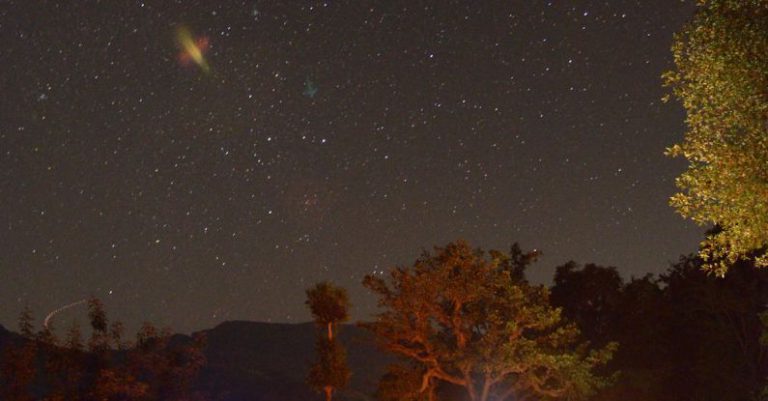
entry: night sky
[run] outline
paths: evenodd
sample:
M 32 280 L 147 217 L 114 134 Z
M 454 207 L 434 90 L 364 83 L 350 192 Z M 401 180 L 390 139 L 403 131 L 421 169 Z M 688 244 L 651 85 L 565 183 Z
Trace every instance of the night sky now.
M 104 299 L 110 314 L 134 327 L 144 319 L 188 333 L 231 319 L 282 322 L 307 321 L 303 290 L 319 280 L 332 280 L 350 290 L 356 320 L 371 316 L 373 300 L 359 284 L 364 275 L 413 261 L 423 249 L 462 237 L 484 248 L 507 249 L 513 241 L 544 254 L 529 273 L 534 280 L 548 283 L 556 266 L 570 260 L 616 266 L 625 277 L 663 272 L 681 254 L 694 251 L 705 230 L 678 217 L 666 203 L 685 162 L 664 157 L 664 148 L 682 139 L 685 115 L 679 104 L 663 104 L 660 74 L 671 67 L 671 37 L 694 12 L 691 1 L 369 1 L 327 2 L 245 1 L 36 1 L 18 0 L 0 2 L 0 324 L 13 328 L 19 311 L 28 304 L 39 319 L 54 308 L 93 295 Z M 60 328 L 76 317 L 85 322 L 84 310 L 73 308 L 56 317 Z

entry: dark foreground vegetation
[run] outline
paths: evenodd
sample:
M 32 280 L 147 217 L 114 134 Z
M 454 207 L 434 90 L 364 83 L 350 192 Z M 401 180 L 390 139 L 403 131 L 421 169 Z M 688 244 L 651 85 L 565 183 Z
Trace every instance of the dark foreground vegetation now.
M 343 325 L 349 305 L 344 290 L 324 282 L 308 291 L 316 324 L 291 325 L 231 322 L 190 337 L 170 334 L 145 325 L 132 342 L 125 339 L 120 323 L 109 323 L 98 300 L 90 300 L 90 326 L 87 337 L 75 325 L 59 340 L 49 326 L 35 333 L 29 312 L 21 313 L 19 334 L 0 331 L 0 391 L 3 400 L 300 400 L 320 398 L 346 400 L 489 400 L 518 399 L 665 400 L 761 400 L 768 373 L 768 346 L 760 340 L 765 328 L 761 318 L 768 304 L 768 270 L 756 268 L 749 260 L 733 263 L 724 279 L 705 272 L 698 256 L 683 257 L 662 275 L 623 279 L 613 267 L 567 263 L 558 267 L 551 288 L 527 282 L 525 271 L 535 267 L 535 254 L 513 246 L 510 252 L 483 252 L 460 241 L 424 254 L 414 265 L 392 269 L 388 276 L 369 276 L 364 283 L 381 299 L 382 313 L 374 320 L 357 326 Z
M 664 274 L 623 280 L 614 268 L 587 265 L 580 268 L 571 262 L 558 268 L 552 290 L 552 303 L 563 308 L 564 315 L 576 322 L 587 339 L 597 345 L 616 340 L 621 345 L 607 368 L 620 372 L 616 384 L 603 390 L 595 399 L 604 400 L 765 400 L 763 391 L 768 375 L 768 344 L 763 340 L 765 329 L 765 312 L 768 305 L 768 270 L 755 268 L 753 262 L 743 261 L 733 264 L 724 279 L 701 270 L 702 261 L 696 256 L 683 257 Z
M 110 323 L 100 301 L 96 298 L 88 300 L 89 336 L 85 339 L 79 326 L 75 323 L 61 340 L 50 325 L 35 333 L 31 313 L 27 310 L 21 313 L 19 321 L 20 336 L 7 338 L 3 347 L 0 374 L 0 395 L 6 401 L 24 401 L 41 400 L 50 401 L 113 400 L 203 400 L 201 396 L 192 390 L 192 382 L 205 362 L 203 352 L 204 336 L 197 336 L 189 341 L 173 341 L 174 337 L 167 331 L 161 331 L 149 324 L 144 324 L 132 342 L 126 340 L 121 322 Z
M 377 335 L 381 347 L 401 357 L 401 362 L 390 366 L 376 393 L 383 400 L 460 400 L 581 399 L 604 400 L 763 400 L 768 368 L 768 344 L 763 340 L 765 312 L 768 304 L 768 270 L 756 268 L 754 262 L 743 260 L 732 265 L 724 279 L 704 271 L 699 256 L 683 257 L 662 275 L 624 280 L 613 267 L 568 263 L 558 267 L 550 290 L 526 282 L 525 272 L 535 255 L 513 246 L 509 255 L 492 250 L 483 261 L 483 253 L 459 242 L 425 255 L 411 267 L 393 269 L 389 283 L 378 277 L 368 277 L 365 283 L 379 295 L 385 311 L 369 326 Z

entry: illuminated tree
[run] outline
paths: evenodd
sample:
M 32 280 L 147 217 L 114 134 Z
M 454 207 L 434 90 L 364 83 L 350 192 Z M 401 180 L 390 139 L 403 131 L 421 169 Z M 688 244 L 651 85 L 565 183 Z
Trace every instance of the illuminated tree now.
M 758 249 L 757 266 L 768 266 L 765 248 L 768 244 L 768 89 L 768 0 L 699 0 L 699 8 L 693 20 L 676 37 L 672 48 L 676 69 L 664 74 L 665 81 L 686 109 L 688 129 L 682 142 L 667 149 L 667 155 L 685 157 L 689 163 L 688 169 L 675 181 L 682 192 L 673 195 L 670 202 L 681 215 L 703 225 L 716 224 L 723 229 L 708 235 L 702 245 L 700 254 L 707 268 L 721 275 L 727 271 L 728 265 Z
M 466 242 L 456 242 L 435 250 L 435 255 L 425 252 L 412 267 L 398 267 L 391 270 L 389 281 L 374 275 L 367 276 L 363 283 L 379 297 L 379 306 L 384 310 L 373 323 L 367 324 L 383 348 L 416 364 L 420 373 L 418 392 L 423 393 L 436 384 L 445 383 L 464 388 L 471 401 L 576 398 L 586 397 L 608 381 L 594 374 L 592 369 L 610 359 L 614 345 L 610 344 L 604 349 L 590 351 L 583 345 L 577 344 L 578 328 L 561 320 L 560 310 L 550 306 L 546 287 L 530 285 L 519 273 L 533 258 L 515 260 L 493 251 L 489 260 L 483 251 L 472 249 Z
M 306 303 L 310 309 L 317 325 L 325 331 L 325 335 L 318 333 L 315 347 L 316 359 L 311 367 L 307 380 L 308 384 L 314 389 L 325 394 L 326 401 L 331 401 L 334 392 L 348 384 L 350 375 L 346 360 L 346 353 L 344 349 L 338 342 L 334 333 L 338 323 L 348 320 L 349 300 L 345 289 L 326 282 L 322 282 L 307 290 L 307 299 Z
M 433 401 L 437 399 L 437 387 L 435 381 L 431 381 L 427 389 L 421 390 L 421 382 L 425 370 L 420 364 L 412 363 L 400 363 L 392 364 L 388 367 L 387 371 L 380 381 L 376 394 L 376 399 L 380 401 Z

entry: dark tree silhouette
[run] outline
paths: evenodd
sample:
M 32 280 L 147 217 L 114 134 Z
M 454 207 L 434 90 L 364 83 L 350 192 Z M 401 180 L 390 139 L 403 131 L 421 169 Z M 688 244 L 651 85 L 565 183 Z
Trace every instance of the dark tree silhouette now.
M 9 401 L 34 401 L 34 395 L 31 387 L 36 377 L 36 370 L 35 366 L 37 353 L 37 346 L 33 338 L 33 321 L 31 312 L 27 306 L 19 316 L 19 329 L 24 339 L 19 343 L 8 346 L 2 354 L 2 367 L 0 371 L 0 398 Z
M 623 281 L 614 267 L 603 267 L 592 264 L 588 264 L 582 268 L 572 261 L 557 267 L 554 279 L 554 285 L 551 290 L 551 300 L 554 306 L 562 307 L 565 317 L 576 323 L 584 336 L 594 344 L 605 344 L 611 341 L 616 335 L 610 331 L 614 328 L 619 311 Z
M 759 342 L 763 327 L 759 315 L 768 305 L 768 271 L 757 269 L 752 261 L 742 261 L 730 266 L 728 274 L 722 279 L 702 272 L 703 261 L 697 257 L 685 257 L 661 277 L 667 307 L 672 311 L 667 324 L 672 347 L 670 351 L 671 381 L 678 390 L 676 398 L 687 397 L 703 400 L 731 400 L 756 399 L 768 373 L 768 348 Z
M 24 340 L 6 347 L 0 377 L 3 399 L 9 401 L 29 401 L 33 400 L 54 401 L 145 401 L 155 400 L 186 401 L 199 399 L 198 395 L 191 391 L 191 381 L 198 373 L 205 361 L 202 353 L 204 338 L 196 337 L 190 342 L 172 343 L 170 333 L 162 332 L 147 324 L 139 333 L 135 344 L 126 343 L 123 339 L 122 326 L 118 321 L 110 325 L 102 303 L 94 298 L 88 302 L 89 310 L 90 336 L 85 346 L 79 325 L 75 322 L 62 342 L 58 341 L 50 324 L 35 335 L 30 313 L 25 310 L 21 316 L 19 328 Z
M 588 340 L 596 344 L 616 340 L 621 344 L 609 367 L 622 372 L 617 383 L 599 394 L 595 400 L 636 401 L 652 399 L 661 401 L 686 400 L 715 400 L 722 401 L 757 400 L 768 375 L 768 347 L 759 341 L 764 327 L 759 317 L 768 304 L 768 271 L 756 269 L 752 262 L 742 261 L 730 266 L 728 274 L 723 278 L 703 272 L 701 258 L 692 256 L 683 258 L 660 277 L 646 276 L 623 285 L 613 269 L 591 265 L 578 270 L 574 263 L 559 267 L 552 293 L 560 295 L 553 297 L 566 316 L 572 316 L 583 327 Z

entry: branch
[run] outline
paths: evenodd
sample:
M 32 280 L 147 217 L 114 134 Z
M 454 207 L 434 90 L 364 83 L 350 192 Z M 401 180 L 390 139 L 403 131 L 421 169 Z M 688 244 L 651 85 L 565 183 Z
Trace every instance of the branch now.
M 403 345 L 396 343 L 387 344 L 387 348 L 392 351 L 412 358 L 424 363 L 431 363 L 436 364 L 437 362 L 435 357 L 429 353 L 425 356 L 419 350 L 413 349 Z
M 467 380 L 451 375 L 446 372 L 439 366 L 435 366 L 434 369 L 435 373 L 435 377 L 439 378 L 445 381 L 461 386 L 467 386 L 468 384 Z
M 421 393 L 428 388 L 429 384 L 429 380 L 433 377 L 440 379 L 459 386 L 467 387 L 468 384 L 466 380 L 451 375 L 446 372 L 438 366 L 434 366 L 427 369 L 427 370 L 422 377 L 422 385 L 420 391 Z
M 516 365 L 503 370 L 494 377 L 490 379 L 492 385 L 496 384 L 504 380 L 508 375 L 513 374 L 522 374 L 525 370 L 518 365 Z
M 483 387 L 481 395 L 481 400 L 486 400 L 488 396 L 491 387 L 493 383 L 488 372 L 486 372 L 483 377 L 484 380 Z

